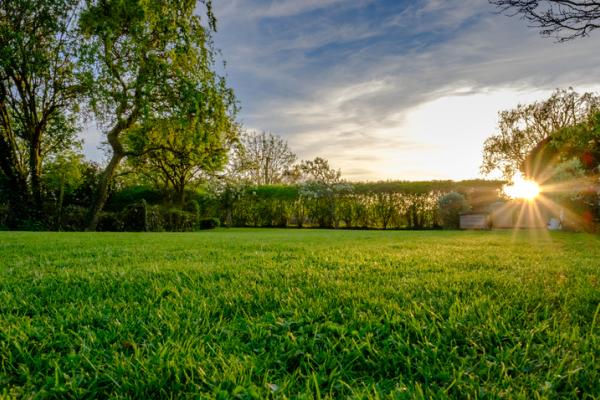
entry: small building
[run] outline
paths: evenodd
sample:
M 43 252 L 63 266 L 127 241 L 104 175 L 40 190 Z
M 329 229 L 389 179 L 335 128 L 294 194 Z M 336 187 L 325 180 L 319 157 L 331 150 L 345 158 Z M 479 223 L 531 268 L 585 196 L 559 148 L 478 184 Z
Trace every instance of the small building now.
M 469 212 L 465 213 L 460 213 L 460 229 L 480 230 L 489 229 L 488 218 L 488 214 L 483 212 Z
M 515 212 L 516 212 L 514 204 L 499 201 L 494 203 L 490 205 L 490 214 L 491 226 L 496 229 L 505 229 L 514 227 L 515 219 Z

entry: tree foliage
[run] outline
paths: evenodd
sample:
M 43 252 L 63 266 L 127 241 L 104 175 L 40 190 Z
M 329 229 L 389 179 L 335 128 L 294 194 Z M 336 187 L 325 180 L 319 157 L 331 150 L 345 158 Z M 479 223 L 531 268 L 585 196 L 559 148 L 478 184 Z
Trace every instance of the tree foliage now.
M 271 133 L 266 133 L 246 132 L 241 136 L 239 145 L 236 149 L 233 161 L 233 168 L 236 174 L 243 180 L 256 185 L 269 185 L 282 183 L 288 176 L 293 164 L 297 159 L 296 155 L 292 152 L 285 140 L 278 136 Z
M 560 130 L 580 124 L 597 111 L 600 106 L 600 97 L 590 93 L 579 94 L 572 89 L 555 91 L 548 100 L 522 105 L 518 105 L 515 109 L 499 112 L 498 133 L 488 138 L 484 143 L 482 172 L 488 174 L 496 170 L 500 170 L 506 179 L 510 179 L 518 170 L 525 172 L 525 163 L 530 153 L 542 142 Z
M 190 114 L 189 119 L 156 120 L 146 124 L 148 126 L 132 130 L 126 139 L 133 154 L 130 159 L 137 172 L 155 177 L 167 191 L 173 190 L 178 204 L 183 205 L 185 201 L 185 190 L 202 176 L 222 169 L 226 162 L 230 147 L 237 137 L 237 128 L 234 122 L 235 100 L 231 91 L 220 82 L 216 85 L 202 88 L 204 97 L 212 96 L 222 101 L 204 102 L 198 100 L 196 110 Z M 205 106 L 209 109 L 200 109 Z
M 596 29 L 600 28 L 600 1 L 592 0 L 489 0 L 494 5 L 503 13 L 513 16 L 517 15 L 539 30 L 542 35 L 556 37 L 561 41 L 587 36 Z
M 85 37 L 86 55 L 84 61 L 93 77 L 94 89 L 91 93 L 91 105 L 98 120 L 102 122 L 108 143 L 112 152 L 110 160 L 104 171 L 95 201 L 90 210 L 88 229 L 95 229 L 100 211 L 107 200 L 107 189 L 121 160 L 130 154 L 123 144 L 123 136 L 132 128 L 149 130 L 156 120 L 165 120 L 176 126 L 191 118 L 211 118 L 210 113 L 216 109 L 222 109 L 222 91 L 207 92 L 206 87 L 218 87 L 223 79 L 216 76 L 212 69 L 215 61 L 210 32 L 215 29 L 215 20 L 210 7 L 210 0 L 205 0 L 207 19 L 205 23 L 196 12 L 197 1 L 164 0 L 145 2 L 134 0 L 88 0 L 81 16 L 81 30 Z
M 462 194 L 455 192 L 449 192 L 438 199 L 438 210 L 440 219 L 443 227 L 445 228 L 458 229 L 460 225 L 460 215 L 461 213 L 469 210 L 470 206 L 466 199 Z
M 83 90 L 76 72 L 77 42 L 73 27 L 77 17 L 77 0 L 13 0 L 0 2 L 0 166 L 7 179 L 11 195 L 10 205 L 12 209 L 13 224 L 18 224 L 19 219 L 25 218 L 25 213 L 34 218 L 40 215 L 42 208 L 42 188 L 41 179 L 43 160 L 45 156 L 65 149 L 72 144 L 75 134 L 75 118 L 72 112 L 76 106 L 75 102 Z

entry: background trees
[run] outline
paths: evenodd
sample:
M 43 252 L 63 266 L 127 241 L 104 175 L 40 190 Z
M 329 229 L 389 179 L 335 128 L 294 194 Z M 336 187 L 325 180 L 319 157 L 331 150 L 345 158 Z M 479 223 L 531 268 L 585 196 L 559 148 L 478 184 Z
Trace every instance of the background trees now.
M 9 194 L 9 225 L 16 228 L 26 219 L 40 219 L 42 212 L 42 165 L 45 156 L 68 148 L 74 140 L 76 118 L 73 113 L 76 108 L 76 99 L 82 94 L 82 85 L 76 74 L 77 40 L 74 30 L 77 19 L 77 0 L 16 0 L 0 2 L 0 166 L 5 176 Z
M 212 103 L 198 101 L 197 107 L 187 119 L 156 120 L 146 124 L 151 126 L 134 129 L 129 133 L 127 140 L 132 153 L 130 160 L 136 172 L 151 176 L 161 183 L 166 193 L 172 190 L 174 194 L 174 200 L 182 207 L 185 203 L 185 193 L 192 183 L 197 183 L 202 176 L 222 169 L 226 162 L 229 150 L 237 135 L 237 128 L 233 122 L 233 114 L 235 110 L 235 100 L 231 92 L 224 86 L 210 89 L 224 91 L 217 94 L 223 101 Z M 203 111 L 200 107 L 212 107 Z
M 548 36 L 554 36 L 558 38 L 562 41 L 585 36 L 594 30 L 600 28 L 600 1 L 590 0 L 490 0 L 490 3 L 498 7 L 500 11 L 509 15 L 519 15 L 534 27 L 539 28 L 541 33 Z

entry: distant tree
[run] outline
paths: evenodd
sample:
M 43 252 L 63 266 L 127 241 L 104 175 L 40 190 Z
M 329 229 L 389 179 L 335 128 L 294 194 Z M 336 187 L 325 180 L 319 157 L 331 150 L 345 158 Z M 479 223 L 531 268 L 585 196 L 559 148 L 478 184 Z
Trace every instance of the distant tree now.
M 449 229 L 455 229 L 459 228 L 460 222 L 460 213 L 468 211 L 470 207 L 466 199 L 462 194 L 455 192 L 450 192 L 440 197 L 438 201 L 438 214 L 441 220 L 443 227 Z
M 400 196 L 392 192 L 377 192 L 373 194 L 373 207 L 374 215 L 379 221 L 383 229 L 387 229 L 390 222 L 394 217 L 397 213 L 399 208 L 398 200 Z
M 341 171 L 331 168 L 327 160 L 318 157 L 313 160 L 304 160 L 293 168 L 291 172 L 301 182 L 299 192 L 304 204 L 303 205 L 307 210 L 310 217 L 315 220 L 320 227 L 337 228 L 341 217 L 337 211 L 339 197 L 350 194 L 353 190 L 353 186 L 341 181 Z
M 526 160 L 533 149 L 556 132 L 583 122 L 598 110 L 600 106 L 600 97 L 590 93 L 579 94 L 572 89 L 555 91 L 548 100 L 525 105 L 518 105 L 515 109 L 499 112 L 498 133 L 488 138 L 484 143 L 482 172 L 487 174 L 499 169 L 507 179 L 511 179 L 515 172 L 520 171 L 524 172 Z
M 73 27 L 77 16 L 78 0 L 12 0 L 0 2 L 0 167 L 5 175 L 10 194 L 11 224 L 17 224 L 19 219 L 40 217 L 42 210 L 42 190 L 41 179 L 43 160 L 45 156 L 69 147 L 75 136 L 75 120 L 72 112 L 76 107 L 75 101 L 81 93 L 82 87 L 79 83 L 76 72 L 77 42 Z
M 320 157 L 317 157 L 313 160 L 304 160 L 294 168 L 293 174 L 297 176 L 300 181 L 311 181 L 326 185 L 332 185 L 340 182 L 341 178 L 341 171 L 331 168 L 328 161 Z
M 190 118 L 190 111 L 196 109 L 210 111 L 221 108 L 222 92 L 216 91 L 207 94 L 202 88 L 215 85 L 214 80 L 223 80 L 212 71 L 215 59 L 210 33 L 215 30 L 216 21 L 212 13 L 211 0 L 200 0 L 206 7 L 206 24 L 196 12 L 198 1 L 158 0 L 154 1 L 114 0 L 87 0 L 80 19 L 80 27 L 85 39 L 86 55 L 82 60 L 88 66 L 94 82 L 91 103 L 97 119 L 102 123 L 112 154 L 100 181 L 95 199 L 89 213 L 88 230 L 94 230 L 98 221 L 98 216 L 107 199 L 109 186 L 120 163 L 129 154 L 122 140 L 124 135 L 133 128 L 150 126 L 149 122 L 162 119 L 183 121 Z
M 265 133 L 247 132 L 241 135 L 240 145 L 236 149 L 233 161 L 234 165 L 233 167 L 242 178 L 250 183 L 257 185 L 269 185 L 282 183 L 288 174 L 290 169 L 297 158 L 295 154 L 290 149 L 287 142 L 280 137 L 271 133 Z
M 542 35 L 556 37 L 561 41 L 587 36 L 594 30 L 600 28 L 600 1 L 590 0 L 490 0 L 490 3 L 498 7 L 501 12 L 513 16 L 518 15 L 534 27 L 539 28 Z

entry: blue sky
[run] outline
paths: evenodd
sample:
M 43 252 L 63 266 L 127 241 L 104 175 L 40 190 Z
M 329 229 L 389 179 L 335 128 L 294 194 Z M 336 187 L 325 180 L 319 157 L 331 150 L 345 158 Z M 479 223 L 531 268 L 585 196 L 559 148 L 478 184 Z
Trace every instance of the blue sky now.
M 498 111 L 548 96 L 554 88 L 572 86 L 579 90 L 599 91 L 600 84 L 600 31 L 588 38 L 560 44 L 541 36 L 521 20 L 498 15 L 486 0 L 215 0 L 215 8 L 218 24 L 215 42 L 227 64 L 225 73 L 241 104 L 240 120 L 247 129 L 272 132 L 285 138 L 301 159 L 323 156 L 349 180 L 407 179 L 465 179 L 479 176 L 482 142 L 495 131 Z M 96 144 L 91 139 L 85 146 L 88 154 Z

